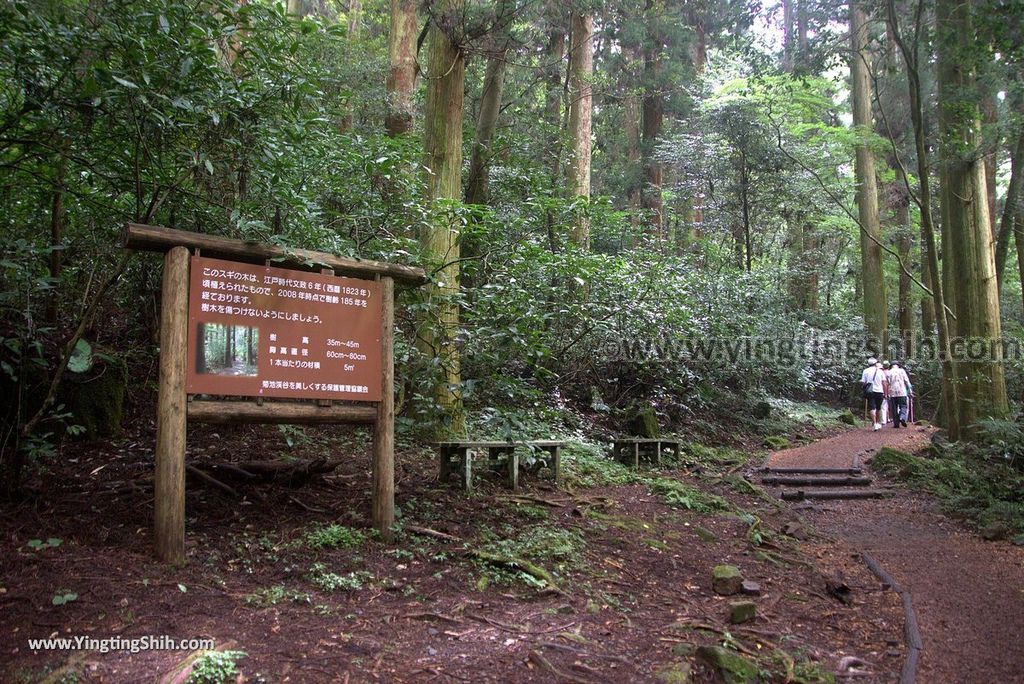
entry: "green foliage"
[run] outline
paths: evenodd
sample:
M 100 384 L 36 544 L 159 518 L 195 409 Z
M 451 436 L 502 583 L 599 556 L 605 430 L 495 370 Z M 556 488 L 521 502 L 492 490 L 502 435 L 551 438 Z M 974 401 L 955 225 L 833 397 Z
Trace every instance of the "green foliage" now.
M 639 476 L 629 468 L 609 458 L 600 446 L 583 442 L 569 442 L 563 452 L 563 461 L 564 477 L 567 484 L 588 487 L 607 486 L 629 484 L 639 481 Z
M 972 521 L 980 527 L 1003 526 L 1007 537 L 1024 532 L 1024 470 L 1014 454 L 1020 449 L 1020 442 L 1004 443 L 1003 437 L 1020 434 L 1020 424 L 1009 421 L 990 421 L 984 431 L 993 441 L 937 447 L 935 455 L 928 457 L 914 455 L 885 447 L 872 460 L 872 466 L 881 473 L 897 478 L 936 496 L 947 513 Z
M 547 587 L 557 575 L 562 575 L 579 566 L 586 543 L 579 531 L 538 524 L 505 538 L 492 538 L 484 543 L 476 557 L 480 562 L 487 582 L 511 583 L 520 582 L 539 588 Z M 509 562 L 497 562 L 503 559 Z
M 711 513 L 731 511 L 733 507 L 727 500 L 719 496 L 707 493 L 697 488 L 674 479 L 664 478 L 655 478 L 649 481 L 649 487 L 653 493 L 663 498 L 667 504 L 700 513 Z
M 366 539 L 366 535 L 364 531 L 337 524 L 332 524 L 325 526 L 318 526 L 306 533 L 303 539 L 306 545 L 313 549 L 323 549 L 354 548 L 362 545 Z
M 228 651 L 207 651 L 195 661 L 186 683 L 191 684 L 229 684 L 235 680 L 240 673 L 236 662 L 248 655 L 243 651 L 230 650 Z
M 245 604 L 256 607 L 263 608 L 275 605 L 283 601 L 287 601 L 292 603 L 307 604 L 311 602 L 310 596 L 306 593 L 288 589 L 283 585 L 275 585 L 275 586 L 264 588 L 250 594 L 245 597 Z
M 60 546 L 62 543 L 62 539 L 51 537 L 44 541 L 40 539 L 32 539 L 27 542 L 28 547 L 36 551 L 48 548 L 54 548 Z
M 789 447 L 790 443 L 788 438 L 776 435 L 774 436 L 769 436 L 764 439 L 763 446 L 771 450 L 781 450 Z
M 362 589 L 366 583 L 373 579 L 373 574 L 365 571 L 354 571 L 343 575 L 329 571 L 325 563 L 314 563 L 306 577 L 310 582 L 322 590 L 331 592 L 338 591 L 356 591 Z
M 60 590 L 52 597 L 51 604 L 55 606 L 59 606 L 76 601 L 78 598 L 78 594 L 67 590 Z

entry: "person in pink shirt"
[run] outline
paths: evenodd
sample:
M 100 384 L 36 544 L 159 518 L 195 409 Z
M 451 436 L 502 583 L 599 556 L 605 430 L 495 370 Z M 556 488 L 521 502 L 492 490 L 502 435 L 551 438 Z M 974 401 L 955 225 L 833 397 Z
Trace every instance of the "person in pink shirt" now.
M 890 367 L 886 372 L 885 391 L 890 403 L 890 413 L 895 428 L 907 427 L 908 407 L 908 402 L 913 395 L 913 388 L 908 375 L 897 361 L 893 361 Z

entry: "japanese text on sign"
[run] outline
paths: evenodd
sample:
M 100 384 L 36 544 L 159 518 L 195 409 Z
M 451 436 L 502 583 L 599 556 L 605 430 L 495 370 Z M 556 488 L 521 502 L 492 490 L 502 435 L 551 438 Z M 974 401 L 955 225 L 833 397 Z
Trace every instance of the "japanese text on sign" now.
M 381 319 L 380 287 L 376 282 L 318 274 L 192 256 L 190 281 L 188 393 L 197 394 L 282 397 L 376 401 L 380 399 L 381 356 L 380 351 Z

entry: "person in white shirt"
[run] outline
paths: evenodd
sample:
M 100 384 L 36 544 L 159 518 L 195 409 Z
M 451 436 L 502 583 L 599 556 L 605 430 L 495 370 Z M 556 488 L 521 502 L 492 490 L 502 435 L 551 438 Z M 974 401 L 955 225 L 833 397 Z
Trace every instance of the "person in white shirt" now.
M 897 361 L 893 361 L 890 368 L 886 373 L 886 386 L 885 391 L 890 403 L 890 412 L 894 427 L 907 427 L 908 407 L 909 397 L 913 396 L 913 388 L 908 375 Z
M 884 385 L 886 377 L 884 370 L 880 368 L 876 358 L 872 357 L 868 359 L 868 366 L 862 372 L 861 382 L 864 389 L 864 395 L 867 399 L 874 430 L 878 430 L 882 427 L 879 418 L 880 412 L 885 395 Z

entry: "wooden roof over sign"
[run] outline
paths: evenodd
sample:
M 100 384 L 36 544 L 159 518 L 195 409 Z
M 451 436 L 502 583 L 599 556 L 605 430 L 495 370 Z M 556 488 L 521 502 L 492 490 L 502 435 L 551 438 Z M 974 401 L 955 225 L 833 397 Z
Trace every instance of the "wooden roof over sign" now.
M 192 250 L 199 249 L 204 256 L 254 263 L 264 263 L 269 260 L 275 266 L 307 271 L 318 271 L 323 268 L 333 269 L 335 274 L 367 279 L 372 279 L 377 276 L 389 276 L 399 283 L 409 286 L 417 286 L 428 282 L 423 268 L 384 262 L 343 257 L 324 252 L 286 247 L 264 243 L 148 225 L 127 223 L 122 231 L 121 240 L 124 248 L 144 251 L 165 252 L 176 246 L 184 246 Z

